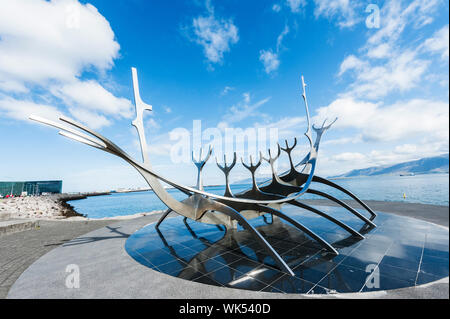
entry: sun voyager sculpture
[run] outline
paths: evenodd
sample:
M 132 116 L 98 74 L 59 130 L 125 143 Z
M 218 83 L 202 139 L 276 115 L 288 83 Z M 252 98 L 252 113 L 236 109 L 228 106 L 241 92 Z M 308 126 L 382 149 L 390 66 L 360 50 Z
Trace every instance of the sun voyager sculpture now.
M 110 140 L 82 124 L 63 116 L 58 119 L 62 122 L 57 122 L 31 115 L 30 119 L 58 128 L 61 135 L 122 158 L 139 172 L 157 196 L 168 208 L 156 225 L 156 229 L 171 211 L 197 222 L 210 224 L 223 225 L 228 229 L 235 229 L 238 224 L 251 233 L 255 239 L 275 261 L 281 270 L 293 276 L 294 272 L 256 228 L 251 225 L 248 220 L 267 214 L 278 217 L 308 235 L 322 246 L 328 252 L 338 255 L 338 251 L 329 243 L 301 223 L 282 212 L 282 205 L 292 205 L 312 212 L 341 227 L 351 235 L 360 239 L 364 239 L 363 235 L 351 227 L 326 213 L 299 201 L 302 194 L 309 193 L 333 201 L 364 222 L 364 227 L 371 228 L 377 227 L 373 222 L 377 214 L 350 191 L 325 178 L 316 176 L 315 172 L 320 142 L 323 134 L 336 120 L 325 127 L 326 121 L 319 127 L 311 125 L 304 80 L 301 76 L 302 94 L 305 105 L 307 120 L 307 128 L 305 135 L 309 143 L 309 153 L 295 165 L 291 154 L 297 143 L 296 137 L 291 147 L 286 139 L 284 148 L 279 145 L 275 155 L 269 149 L 267 158 L 260 153 L 259 160 L 254 164 L 252 156 L 247 164 L 241 159 L 243 166 L 248 169 L 252 177 L 252 188 L 236 195 L 232 193 L 229 181 L 229 175 L 237 160 L 235 152 L 232 162 L 228 165 L 225 155 L 223 167 L 216 161 L 218 166 L 225 176 L 225 195 L 215 195 L 204 190 L 202 182 L 202 170 L 212 153 L 211 146 L 203 159 L 201 150 L 196 160 L 192 152 L 192 159 L 198 170 L 196 187 L 185 186 L 161 175 L 153 170 L 149 159 L 143 121 L 144 111 L 152 111 L 152 106 L 143 102 L 140 95 L 136 68 L 132 68 L 132 72 L 136 118 L 131 122 L 138 132 L 143 160 L 138 162 Z M 349 196 L 362 206 L 371 216 L 368 218 L 344 202 L 324 192 L 311 188 L 312 182 L 324 184 Z M 272 172 L 272 179 L 265 183 L 258 185 L 256 181 L 256 172 L 263 160 L 270 164 Z M 291 169 L 282 173 L 277 173 L 274 165 L 282 150 L 287 153 Z M 162 186 L 161 181 L 188 195 L 185 200 L 178 201 Z M 317 133 L 314 142 L 311 134 L 313 130 Z

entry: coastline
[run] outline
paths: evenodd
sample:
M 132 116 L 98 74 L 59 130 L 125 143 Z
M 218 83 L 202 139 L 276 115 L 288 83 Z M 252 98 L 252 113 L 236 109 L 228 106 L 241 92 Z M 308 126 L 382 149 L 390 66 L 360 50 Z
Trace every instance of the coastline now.
M 57 195 L 39 196 L 17 197 L 0 199 L 0 219 L 63 219 L 76 216 L 84 216 L 74 210 L 73 206 L 67 203 L 67 201 L 72 200 L 86 198 L 86 196 L 80 195 L 58 194 Z
M 160 214 L 164 212 L 163 210 L 156 210 L 148 212 L 144 212 L 128 215 L 122 215 L 110 217 L 96 218 L 89 218 L 82 216 L 69 217 L 65 219 L 58 219 L 56 220 L 63 221 L 116 221 L 133 219 L 151 215 Z
M 22 197 L 6 198 L 0 199 L 0 220 L 31 220 L 62 221 L 115 221 L 132 219 L 154 214 L 162 213 L 162 210 L 157 210 L 146 212 L 141 212 L 133 214 L 99 218 L 90 218 L 76 211 L 73 206 L 67 203 L 69 201 L 84 199 L 91 196 L 96 196 L 107 195 L 110 193 L 88 193 L 84 194 L 61 194 L 44 196 L 28 197 Z
M 123 220 L 132 219 L 155 214 L 161 213 L 165 210 L 156 210 L 140 212 L 132 214 L 126 214 L 110 217 L 94 218 L 90 218 L 83 214 L 76 211 L 75 207 L 66 202 L 71 201 L 85 199 L 92 196 L 110 195 L 110 193 L 103 192 L 101 193 L 59 194 L 44 196 L 6 198 L 0 199 L 0 220 L 24 219 L 43 220 L 78 221 L 99 220 Z M 417 203 L 402 201 L 391 201 L 363 200 L 373 209 L 378 211 L 391 212 L 393 207 L 398 207 L 404 216 L 408 214 L 400 208 L 407 204 L 409 208 L 414 208 L 414 214 L 422 215 L 423 218 L 432 222 L 436 219 L 434 215 L 420 210 L 427 210 L 427 208 L 433 207 L 433 212 L 440 211 L 447 211 L 448 216 L 449 205 L 433 205 L 422 203 Z M 338 206 L 338 205 L 327 200 L 315 199 L 304 199 L 303 201 L 307 204 L 313 205 Z M 342 200 L 356 208 L 363 208 L 353 200 L 346 200 Z

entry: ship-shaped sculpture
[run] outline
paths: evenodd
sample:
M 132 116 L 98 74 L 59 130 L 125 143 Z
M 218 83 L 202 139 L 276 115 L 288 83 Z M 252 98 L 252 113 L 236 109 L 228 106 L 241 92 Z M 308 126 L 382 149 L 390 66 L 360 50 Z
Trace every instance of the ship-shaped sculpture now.
M 145 110 L 152 111 L 152 107 L 141 100 L 136 68 L 132 68 L 132 72 L 136 117 L 132 124 L 136 128 L 140 141 L 143 162 L 133 158 L 110 140 L 82 124 L 63 116 L 59 118 L 61 122 L 56 122 L 36 116 L 30 116 L 30 119 L 58 128 L 61 135 L 122 158 L 139 172 L 158 197 L 168 208 L 156 225 L 156 229 L 172 211 L 187 218 L 204 223 L 222 225 L 228 228 L 236 228 L 238 224 L 248 231 L 274 260 L 282 271 L 294 276 L 293 271 L 261 234 L 247 220 L 269 214 L 287 222 L 316 241 L 328 252 L 338 255 L 338 251 L 329 243 L 295 219 L 282 212 L 282 205 L 292 205 L 308 210 L 325 218 L 346 230 L 352 236 L 361 239 L 365 238 L 360 232 L 320 210 L 300 202 L 299 198 L 306 193 L 311 193 L 335 202 L 364 222 L 367 228 L 377 227 L 372 220 L 377 216 L 368 206 L 348 190 L 324 178 L 315 175 L 319 145 L 323 134 L 336 120 L 326 126 L 326 121 L 319 127 L 311 125 L 304 78 L 301 76 L 302 88 L 302 95 L 305 105 L 307 121 L 307 129 L 305 133 L 309 143 L 309 153 L 295 166 L 291 153 L 298 143 L 296 137 L 292 146 L 285 141 L 285 149 L 278 144 L 277 154 L 272 154 L 269 149 L 267 159 L 261 152 L 258 160 L 255 164 L 252 157 L 247 165 L 241 158 L 242 164 L 252 175 L 252 188 L 239 194 L 232 194 L 229 182 L 229 174 L 238 161 L 234 152 L 233 161 L 228 165 L 225 155 L 223 167 L 217 163 L 225 176 L 225 195 L 215 195 L 204 190 L 202 182 L 202 170 L 212 153 L 211 146 L 203 159 L 201 150 L 197 161 L 192 153 L 192 159 L 198 170 L 196 187 L 185 186 L 161 175 L 153 170 L 149 159 L 143 121 Z M 336 189 L 351 197 L 367 211 L 371 217 L 367 217 L 342 201 L 326 193 L 310 188 L 313 181 Z M 272 179 L 260 186 L 256 181 L 256 171 L 264 159 L 271 165 Z M 288 154 L 291 169 L 281 174 L 277 173 L 274 165 L 282 150 Z M 179 201 L 172 197 L 161 184 L 161 181 L 188 195 L 185 200 Z M 313 130 L 317 133 L 314 142 L 311 134 Z

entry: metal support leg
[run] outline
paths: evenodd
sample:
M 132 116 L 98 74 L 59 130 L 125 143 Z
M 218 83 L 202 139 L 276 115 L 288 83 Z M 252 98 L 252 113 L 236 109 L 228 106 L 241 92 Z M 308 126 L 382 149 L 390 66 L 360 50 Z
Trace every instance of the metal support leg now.
M 305 204 L 298 201 L 292 201 L 288 203 L 290 204 L 307 210 L 308 210 L 321 216 L 336 224 L 344 229 L 353 235 L 354 235 L 362 239 L 366 238 L 365 237 L 357 231 L 344 223 L 325 213 L 317 209 Z
M 320 191 L 314 190 L 310 188 L 306 191 L 309 193 L 314 194 L 328 199 L 338 204 L 343 207 L 372 227 L 378 227 L 373 222 L 364 216 L 348 205 L 344 202 L 330 195 Z
M 258 205 L 260 209 L 267 212 L 279 217 L 280 218 L 285 220 L 304 232 L 321 244 L 325 249 L 336 255 L 339 255 L 338 251 L 322 238 L 306 227 L 290 217 L 281 212 L 270 207 L 259 205 Z
M 156 229 L 158 229 L 163 220 L 171 213 L 169 212 L 173 212 L 172 211 L 169 207 L 168 211 L 167 209 L 160 218 L 155 226 Z
M 362 206 L 370 213 L 372 217 L 371 220 L 372 220 L 378 215 L 361 200 L 355 195 L 346 189 L 341 186 L 334 183 L 324 178 L 318 176 L 314 176 L 313 178 L 313 182 L 316 182 L 324 184 L 339 190 L 346 194 L 352 198 Z
M 296 275 L 295 274 L 268 242 L 264 238 L 242 215 L 235 210 L 221 203 L 216 202 L 214 206 L 214 210 L 218 211 L 227 215 L 236 220 L 247 230 L 253 235 L 260 245 L 264 247 L 266 251 L 275 261 L 282 270 L 292 276 Z

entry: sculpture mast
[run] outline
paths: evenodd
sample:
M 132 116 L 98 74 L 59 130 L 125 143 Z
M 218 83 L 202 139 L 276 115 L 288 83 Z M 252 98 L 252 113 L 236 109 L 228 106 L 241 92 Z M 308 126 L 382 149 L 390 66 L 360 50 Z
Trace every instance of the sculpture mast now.
M 132 74 L 134 94 L 134 99 L 136 111 L 136 119 L 132 121 L 132 125 L 135 126 L 139 136 L 141 148 L 143 163 L 150 166 L 148 154 L 148 146 L 146 141 L 145 132 L 143 121 L 144 111 L 147 110 L 152 111 L 152 105 L 147 104 L 143 102 L 140 96 L 138 78 L 137 73 L 137 69 L 133 67 L 132 70 Z

